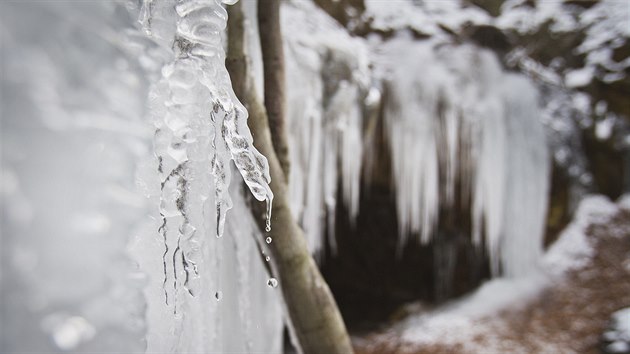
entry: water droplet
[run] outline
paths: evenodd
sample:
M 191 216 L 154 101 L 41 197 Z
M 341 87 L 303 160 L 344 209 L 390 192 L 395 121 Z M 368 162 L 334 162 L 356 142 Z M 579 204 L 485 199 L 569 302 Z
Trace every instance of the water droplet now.
M 272 242 L 272 238 L 271 237 L 267 237 L 265 240 L 267 244 L 270 244 Z
M 267 285 L 273 288 L 275 288 L 278 286 L 278 282 L 277 279 L 273 278 L 270 278 L 267 283 Z
M 70 351 L 76 348 L 81 344 L 90 340 L 96 335 L 96 330 L 91 323 L 82 317 L 76 316 L 71 317 L 64 314 L 53 314 L 44 318 L 42 322 L 42 326 L 46 332 L 50 333 L 53 341 L 59 349 L 66 351 Z
M 268 198 L 266 200 L 266 226 L 265 228 L 266 232 L 270 232 L 271 230 L 271 225 L 272 205 L 272 200 Z
M 218 302 L 219 301 L 222 299 L 222 291 L 218 291 L 216 292 L 215 293 L 215 298 Z
M 270 261 L 270 257 L 268 256 L 266 256 L 265 259 L 268 263 Z

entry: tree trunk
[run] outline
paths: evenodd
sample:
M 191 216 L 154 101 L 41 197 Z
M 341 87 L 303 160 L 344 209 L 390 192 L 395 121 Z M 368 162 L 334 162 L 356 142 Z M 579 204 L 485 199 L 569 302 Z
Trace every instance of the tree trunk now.
M 268 158 L 272 181 L 270 185 L 274 195 L 272 230 L 267 234 L 272 240 L 268 247 L 272 257 L 272 262 L 286 306 L 291 335 L 299 351 L 308 354 L 341 354 L 352 353 L 352 348 L 345 325 L 332 295 L 308 250 L 303 232 L 292 216 L 288 201 L 288 191 L 287 180 L 275 151 L 267 115 L 264 107 L 260 101 L 250 80 L 251 74 L 248 68 L 248 58 L 245 53 L 243 19 L 241 2 L 229 8 L 228 30 L 229 36 L 228 51 L 226 65 L 230 74 L 237 97 L 242 101 L 249 111 L 248 124 L 254 137 L 254 146 Z M 264 229 L 264 207 L 259 203 L 255 203 L 253 210 L 260 227 Z M 266 0 L 266 5 L 278 0 Z M 273 32 L 278 37 L 280 32 Z M 274 21 L 279 21 L 277 16 Z
M 269 121 L 269 125 L 275 151 L 287 181 L 289 180 L 290 164 L 288 154 L 288 144 L 286 136 L 285 119 L 285 83 L 284 62 L 282 34 L 280 26 L 280 1 L 276 0 L 258 1 L 258 23 L 263 64 L 264 80 L 264 103 Z

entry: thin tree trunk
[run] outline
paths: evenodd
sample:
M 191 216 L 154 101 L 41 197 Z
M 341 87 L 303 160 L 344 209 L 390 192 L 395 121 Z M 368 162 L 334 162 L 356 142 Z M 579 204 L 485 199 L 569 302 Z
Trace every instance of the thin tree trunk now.
M 272 181 L 271 188 L 274 194 L 272 229 L 268 234 L 273 240 L 269 245 L 273 265 L 286 306 L 292 337 L 303 353 L 310 354 L 343 354 L 352 353 L 352 349 L 345 325 L 332 295 L 308 250 L 303 232 L 294 219 L 289 208 L 287 180 L 275 151 L 265 108 L 258 98 L 250 79 L 251 75 L 245 50 L 245 38 L 241 2 L 229 7 L 228 31 L 229 35 L 228 51 L 226 64 L 232 80 L 235 93 L 248 109 L 249 113 L 248 124 L 254 137 L 254 146 L 268 158 Z M 259 203 L 255 203 L 253 210 L 260 227 L 264 230 L 264 207 Z M 265 0 L 266 5 L 272 1 Z
M 285 119 L 285 84 L 284 61 L 282 34 L 280 26 L 280 0 L 264 0 L 258 2 L 258 23 L 263 64 L 264 80 L 264 103 L 269 119 L 269 126 L 275 151 L 287 181 L 289 180 L 290 164 L 288 153 L 288 144 L 286 136 Z

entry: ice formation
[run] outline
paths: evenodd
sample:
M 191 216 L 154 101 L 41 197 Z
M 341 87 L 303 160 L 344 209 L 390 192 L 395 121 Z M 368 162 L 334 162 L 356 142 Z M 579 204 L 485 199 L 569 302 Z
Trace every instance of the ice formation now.
M 545 133 L 540 121 L 536 88 L 524 77 L 503 72 L 494 54 L 471 46 L 435 45 L 431 42 L 413 43 L 403 37 L 384 43 L 377 56 L 387 93 L 384 122 L 390 146 L 401 242 L 405 242 L 408 234 L 418 234 L 421 242 L 428 243 L 436 232 L 441 209 L 470 205 L 473 243 L 485 246 L 490 258 L 493 273 L 517 276 L 528 272 L 542 251 L 542 240 L 546 209 L 549 171 Z
M 162 241 L 155 231 L 160 224 L 156 211 L 154 219 L 147 223 L 129 247 L 132 255 L 138 260 L 140 268 L 150 275 L 150 283 L 144 290 L 147 303 L 147 352 L 251 352 L 274 353 L 281 352 L 283 324 L 281 303 L 278 290 L 268 287 L 269 275 L 264 266 L 257 238 L 261 238 L 259 227 L 251 215 L 245 196 L 246 191 L 241 184 L 234 181 L 229 190 L 233 201 L 232 208 L 226 219 L 225 236 L 219 239 L 214 236 L 214 227 L 206 227 L 199 242 L 201 253 L 198 264 L 199 271 L 194 298 L 185 291 L 174 292 L 170 281 L 167 285 L 172 294 L 170 306 L 165 305 L 161 254 L 165 250 Z M 210 198 L 204 205 L 205 215 L 213 215 L 214 205 Z M 179 280 L 184 278 L 183 270 L 179 268 Z M 213 218 L 208 218 L 207 223 L 211 225 Z M 154 196 L 152 200 L 158 200 L 158 196 Z M 173 313 L 176 305 L 178 313 Z
M 362 109 L 369 82 L 367 47 L 361 40 L 350 37 L 344 29 L 309 2 L 295 2 L 282 7 L 282 23 L 285 40 L 288 133 L 290 150 L 291 172 L 289 179 L 291 209 L 304 229 L 311 252 L 319 255 L 324 246 L 324 236 L 328 230 L 330 246 L 335 249 L 334 229 L 339 181 L 341 186 L 342 197 L 353 219 L 358 213 L 363 143 L 362 137 L 363 115 Z
M 145 0 L 140 11 L 140 20 L 146 33 L 170 54 L 170 58 L 161 70 L 161 77 L 150 92 L 150 112 L 155 128 L 154 147 L 157 158 L 156 170 L 159 176 L 159 223 L 155 226 L 163 244 L 159 287 L 163 290 L 163 306 L 157 305 L 155 295 L 149 296 L 149 319 L 172 315 L 175 322 L 166 324 L 155 321 L 157 329 L 149 332 L 149 351 L 171 350 L 178 351 L 279 351 L 282 324 L 276 297 L 265 286 L 265 271 L 257 252 L 256 239 L 262 237 L 246 206 L 242 193 L 237 193 L 239 222 L 230 223 L 226 212 L 234 206 L 230 188 L 232 160 L 255 199 L 267 202 L 267 228 L 270 227 L 273 194 L 268 185 L 270 181 L 267 160 L 253 147 L 251 134 L 247 126 L 247 112 L 234 94 L 224 62 L 225 58 L 221 36 L 226 24 L 227 14 L 221 2 L 213 0 L 197 1 L 159 1 Z M 263 314 L 270 321 L 267 326 L 251 325 L 262 318 L 253 316 L 252 312 Z M 223 240 L 227 219 L 231 237 Z M 253 304 L 265 303 L 264 309 L 254 309 Z M 156 269 L 148 259 L 146 269 Z M 260 284 L 252 284 L 258 275 Z
M 318 254 L 325 245 L 325 234 L 334 251 L 334 220 L 339 186 L 351 219 L 357 216 L 361 178 L 370 179 L 369 173 L 361 177 L 362 163 L 373 165 L 370 141 L 363 141 L 365 118 L 369 111 L 372 98 L 368 93 L 375 90 L 377 104 L 383 91 L 386 95 L 383 120 L 391 154 L 401 245 L 405 244 L 409 234 L 418 234 L 421 242 L 427 243 L 435 236 L 441 211 L 470 206 L 471 232 L 475 244 L 486 248 L 492 263 L 493 273 L 514 276 L 528 272 L 541 252 L 547 197 L 549 170 L 545 132 L 542 126 L 536 87 L 524 77 L 504 72 L 494 54 L 472 46 L 436 45 L 439 40 L 419 42 L 403 36 L 385 41 L 351 38 L 334 22 L 309 3 L 293 2 L 283 6 L 283 28 L 286 40 L 288 124 L 292 170 L 290 178 L 292 209 L 305 230 L 312 252 Z M 446 6 L 418 11 L 454 12 Z M 469 15 L 482 22 L 487 19 L 473 10 Z M 369 2 L 368 13 L 380 7 L 377 2 Z M 382 10 L 374 20 L 396 24 L 383 18 Z
M 189 222 L 179 204 L 185 204 L 187 188 L 179 182 L 192 179 L 186 176 L 191 164 L 210 161 L 217 215 L 216 236 L 222 237 L 226 213 L 232 207 L 228 190 L 231 174 L 228 162 L 233 161 L 256 199 L 267 202 L 267 222 L 269 227 L 273 194 L 268 185 L 270 181 L 267 160 L 253 146 L 253 140 L 246 123 L 248 113 L 233 93 L 229 76 L 224 64 L 225 56 L 221 40 L 221 33 L 226 27 L 227 13 L 220 2 L 215 0 L 195 1 L 162 1 L 144 0 L 140 20 L 147 34 L 173 51 L 174 59 L 162 68 L 162 78 L 151 93 L 152 111 L 156 128 L 155 142 L 163 188 L 161 212 L 164 218 L 180 214 L 184 219 L 182 228 L 186 228 Z M 167 184 L 178 184 L 177 188 Z
M 2 48 L 11 48 L 2 52 L 2 181 L 0 192 L 2 239 L 0 352 L 145 352 L 281 352 L 283 323 L 278 290 L 267 286 L 269 276 L 255 240 L 263 237 L 246 204 L 246 191 L 239 179 L 228 186 L 232 158 L 258 199 L 269 198 L 264 158 L 251 149 L 251 137 L 244 128 L 244 110 L 233 96 L 222 60 L 222 49 L 211 59 L 205 56 L 221 48 L 220 33 L 225 17 L 214 28 L 211 22 L 225 12 L 216 2 L 180 2 L 179 13 L 163 1 L 154 1 L 144 14 L 153 35 L 151 40 L 137 27 L 136 16 L 139 10 L 134 3 L 100 2 L 67 3 L 33 2 L 0 3 Z M 213 46 L 193 42 L 194 34 L 214 30 Z M 170 46 L 176 33 L 181 33 L 174 52 Z M 198 14 L 201 25 L 185 27 Z M 223 219 L 225 237 L 215 238 Z M 215 139 L 216 157 L 212 144 L 216 126 L 220 132 Z M 194 8 L 185 4 L 217 6 Z M 145 110 L 150 91 L 150 111 Z M 218 194 L 213 193 L 215 184 L 220 185 Z M 196 75 L 201 69 L 210 76 Z M 225 217 L 227 205 L 233 210 Z

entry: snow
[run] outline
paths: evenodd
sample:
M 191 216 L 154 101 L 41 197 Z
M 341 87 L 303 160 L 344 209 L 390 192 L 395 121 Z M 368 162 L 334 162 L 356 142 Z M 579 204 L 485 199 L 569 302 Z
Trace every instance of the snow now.
M 611 353 L 624 353 L 630 351 L 630 308 L 626 308 L 615 312 L 612 316 L 612 324 L 608 331 L 604 333 L 604 339 L 611 343 L 606 346 L 607 351 Z
M 530 300 L 536 297 L 544 288 L 550 284 L 550 280 L 542 274 L 537 273 L 516 279 L 495 279 L 484 284 L 472 294 L 466 297 L 427 314 L 413 317 L 403 322 L 400 326 L 403 330 L 401 338 L 405 342 L 428 345 L 438 343 L 445 346 L 458 343 L 468 343 L 467 349 L 476 352 L 480 350 L 490 350 L 500 348 L 497 343 L 476 343 L 475 338 L 481 334 L 487 334 L 487 329 L 483 324 L 484 318 L 494 316 L 502 310 L 513 309 L 520 304 L 524 306 Z M 500 340 L 491 338 L 485 340 Z
M 617 202 L 619 204 L 622 209 L 630 211 L 630 194 L 625 194 L 621 196 Z
M 613 353 L 625 353 L 629 351 L 630 351 L 630 344 L 623 342 L 619 341 L 615 341 L 607 346 L 606 348 L 608 352 Z
M 622 310 L 618 311 L 613 314 L 613 320 L 615 324 L 615 328 L 621 338 L 622 339 L 630 343 L 630 307 Z
M 529 302 L 542 294 L 547 288 L 555 286 L 568 271 L 579 268 L 588 262 L 594 251 L 586 235 L 588 225 L 605 224 L 624 206 L 624 198 L 616 204 L 601 195 L 591 195 L 582 200 L 572 222 L 563 232 L 537 265 L 535 271 L 518 278 L 498 278 L 488 281 L 473 293 L 430 312 L 412 316 L 395 327 L 401 331 L 401 337 L 404 342 L 425 345 L 438 344 L 445 347 L 465 343 L 465 351 L 476 352 L 485 351 L 495 352 L 505 351 L 504 338 L 492 336 L 503 325 L 497 319 L 503 310 L 518 310 L 520 306 L 525 307 Z M 630 339 L 630 309 L 625 309 L 613 314 L 613 325 L 610 331 L 604 337 L 619 348 Z M 511 347 L 512 352 L 527 352 L 526 348 Z M 554 348 L 545 343 L 549 352 L 558 352 L 562 348 Z
M 587 85 L 591 82 L 594 75 L 594 69 L 591 67 L 587 67 L 580 69 L 571 71 L 565 74 L 565 85 L 570 88 L 575 88 L 582 87 Z
M 612 135 L 614 125 L 615 121 L 615 116 L 610 115 L 604 119 L 597 122 L 595 126 L 595 136 L 600 140 L 605 140 L 609 139 Z
M 508 0 L 503 4 L 501 16 L 497 19 L 496 24 L 503 29 L 516 29 L 520 34 L 530 33 L 539 28 L 546 22 L 551 22 L 552 26 L 550 28 L 552 32 L 566 32 L 575 29 L 577 23 L 573 15 L 564 8 L 563 2 L 554 0 L 537 2 L 535 7 L 524 5 L 525 0 Z
M 558 239 L 549 249 L 544 256 L 543 263 L 545 267 L 555 274 L 561 274 L 572 269 L 576 269 L 587 263 L 592 256 L 594 251 L 585 234 L 586 228 L 589 225 L 595 223 L 606 223 L 618 210 L 618 206 L 605 197 L 597 195 L 584 197 L 575 213 L 574 220 L 567 226 Z
M 441 27 L 456 31 L 466 25 L 475 24 L 485 24 L 491 21 L 491 17 L 483 10 L 474 6 L 462 6 L 462 2 L 456 1 L 437 1 L 429 0 L 423 1 L 401 0 L 396 1 L 366 0 L 365 5 L 366 9 L 363 15 L 363 21 L 369 21 L 372 28 L 385 31 L 411 29 L 423 34 L 441 38 L 447 38 L 446 32 Z

